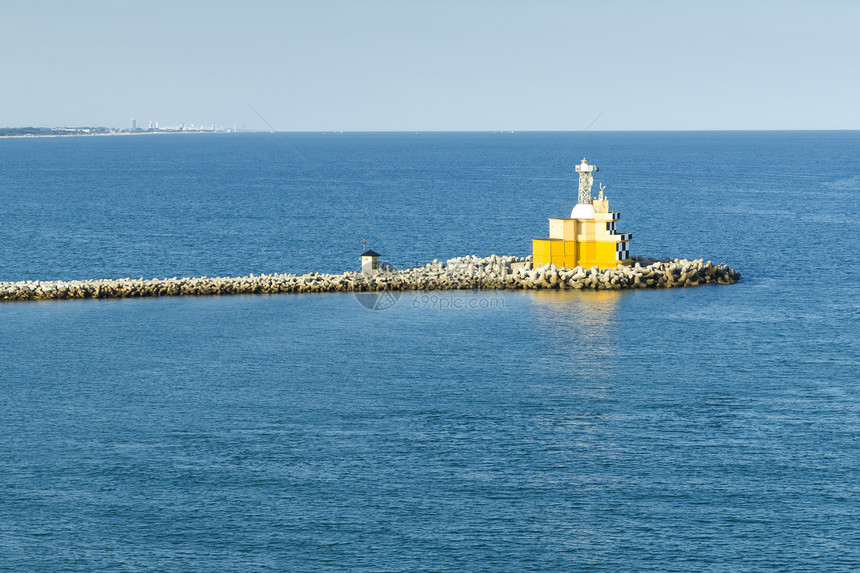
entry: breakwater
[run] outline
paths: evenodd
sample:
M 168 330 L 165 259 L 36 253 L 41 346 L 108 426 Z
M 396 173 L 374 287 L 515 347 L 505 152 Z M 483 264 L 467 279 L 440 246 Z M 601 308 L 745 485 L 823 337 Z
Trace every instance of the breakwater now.
M 348 272 L 340 274 L 265 274 L 236 277 L 218 277 L 133 279 L 129 278 L 68 281 L 36 281 L 0 282 L 0 301 L 26 301 L 49 300 L 255 294 L 349 292 L 397 290 L 518 289 L 607 289 L 687 287 L 708 284 L 730 284 L 740 280 L 740 274 L 726 265 L 698 260 L 633 257 L 630 263 L 611 269 L 586 268 L 562 269 L 549 265 L 536 269 L 531 269 L 531 257 L 493 256 L 485 258 L 469 256 L 450 259 L 444 263 L 437 261 L 416 268 L 367 274 Z

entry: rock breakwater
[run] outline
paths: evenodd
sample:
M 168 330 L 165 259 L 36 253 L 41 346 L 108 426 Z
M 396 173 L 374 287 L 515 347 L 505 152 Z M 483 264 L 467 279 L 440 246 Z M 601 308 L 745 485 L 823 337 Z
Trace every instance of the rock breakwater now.
M 711 261 L 678 259 L 671 260 L 646 257 L 633 257 L 630 263 L 613 269 L 583 268 L 564 269 L 549 265 L 536 269 L 531 269 L 531 257 L 499 256 L 484 257 L 468 256 L 451 259 L 445 262 L 434 261 L 422 267 L 366 275 L 358 272 L 347 272 L 340 274 L 264 274 L 239 277 L 136 279 L 127 278 L 72 281 L 38 281 L 0 282 L 0 301 L 19 301 L 251 294 L 362 292 L 393 290 L 522 289 L 608 289 L 685 287 L 709 284 L 730 284 L 740 280 L 740 274 L 724 264 L 715 265 Z

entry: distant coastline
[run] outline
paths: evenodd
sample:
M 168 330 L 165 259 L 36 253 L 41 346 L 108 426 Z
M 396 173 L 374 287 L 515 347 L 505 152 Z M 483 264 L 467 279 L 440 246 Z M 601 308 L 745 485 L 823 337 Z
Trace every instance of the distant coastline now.
M 186 126 L 182 125 L 174 127 L 138 128 L 133 129 L 123 128 L 93 127 L 0 127 L 0 138 L 62 137 L 96 136 L 117 135 L 139 135 L 193 133 L 227 133 L 250 132 L 254 130 L 242 130 L 208 127 Z

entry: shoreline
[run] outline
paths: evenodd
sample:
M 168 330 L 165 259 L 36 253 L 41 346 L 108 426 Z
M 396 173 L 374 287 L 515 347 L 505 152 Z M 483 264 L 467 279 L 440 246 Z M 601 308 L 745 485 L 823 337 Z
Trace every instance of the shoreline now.
M 64 138 L 87 137 L 129 136 L 169 135 L 211 134 L 234 135 L 240 133 L 259 133 L 252 131 L 239 132 L 225 131 L 194 131 L 188 130 L 178 131 L 168 131 L 163 131 L 123 132 L 93 133 L 43 134 L 0 135 L 0 139 L 19 139 L 42 138 Z

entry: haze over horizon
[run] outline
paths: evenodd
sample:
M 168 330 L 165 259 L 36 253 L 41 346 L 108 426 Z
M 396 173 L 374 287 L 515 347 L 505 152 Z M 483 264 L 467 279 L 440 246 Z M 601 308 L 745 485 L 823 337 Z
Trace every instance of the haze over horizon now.
M 592 130 L 697 130 L 860 129 L 860 75 L 859 3 L 843 0 L 688 3 L 671 1 L 644 3 L 621 1 L 593 5 L 582 2 L 401 2 L 379 0 L 357 3 L 335 0 L 310 3 L 249 1 L 236 6 L 200 2 L 124 4 L 100 0 L 77 5 L 60 2 L 20 3 L 2 6 L 5 86 L 0 95 L 0 126 L 129 126 L 133 116 L 138 126 L 187 124 L 232 126 L 283 131 L 578 131 L 590 125 Z

